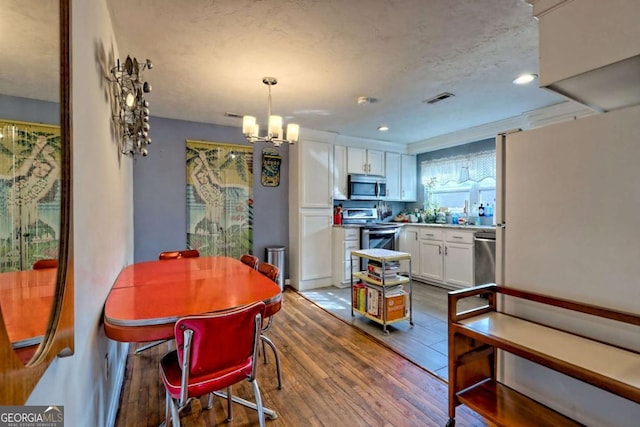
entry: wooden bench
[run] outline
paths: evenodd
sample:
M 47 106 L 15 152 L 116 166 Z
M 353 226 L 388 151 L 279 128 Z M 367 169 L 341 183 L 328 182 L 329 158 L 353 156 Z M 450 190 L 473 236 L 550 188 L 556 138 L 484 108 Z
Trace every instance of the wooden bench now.
M 575 426 L 580 424 L 501 383 L 496 378 L 498 349 L 518 356 L 567 375 L 640 404 L 640 353 L 557 329 L 501 312 L 497 308 L 497 294 L 500 294 L 639 326 L 640 316 L 576 302 L 490 284 L 450 292 L 448 296 L 449 380 L 449 416 L 448 427 L 455 426 L 455 411 L 457 406 L 464 404 L 495 424 L 502 426 Z M 460 299 L 480 295 L 487 296 L 488 304 L 482 307 L 458 313 L 457 304 Z

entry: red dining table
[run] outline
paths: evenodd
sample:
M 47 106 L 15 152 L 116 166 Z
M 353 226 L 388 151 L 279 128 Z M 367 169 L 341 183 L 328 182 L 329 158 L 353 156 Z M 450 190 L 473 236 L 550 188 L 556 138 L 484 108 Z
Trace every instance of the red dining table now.
M 104 312 L 104 327 L 106 335 L 112 339 L 123 342 L 145 342 L 174 338 L 174 323 L 183 316 L 221 311 L 239 307 L 263 300 L 266 304 L 279 303 L 282 297 L 280 287 L 270 279 L 234 258 L 222 256 L 203 257 L 150 261 L 133 264 L 124 268 L 116 280 L 106 300 Z

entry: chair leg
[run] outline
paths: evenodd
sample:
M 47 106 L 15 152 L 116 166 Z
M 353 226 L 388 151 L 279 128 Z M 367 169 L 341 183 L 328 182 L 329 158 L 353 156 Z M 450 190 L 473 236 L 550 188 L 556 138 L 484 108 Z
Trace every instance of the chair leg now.
M 208 401 L 207 405 L 205 409 L 209 410 L 212 409 L 213 405 L 213 393 L 209 393 L 208 397 Z
M 170 420 L 173 427 L 180 427 L 180 421 L 179 410 L 177 404 L 167 392 L 166 395 L 165 421 L 164 426 L 169 427 L 169 422 Z
M 233 404 L 232 397 L 232 387 L 228 385 L 227 390 L 227 422 L 230 422 L 233 418 L 233 413 L 232 402 Z
M 136 349 L 134 353 L 136 355 L 148 349 L 152 348 L 161 344 L 169 340 L 159 340 L 148 344 Z
M 257 380 L 255 379 L 250 382 L 252 386 L 255 398 L 258 416 L 259 422 L 260 427 L 265 427 L 264 410 L 262 404 L 262 400 Z
M 280 365 L 279 354 L 276 347 L 272 341 L 267 337 L 265 335 L 261 335 L 260 337 L 262 341 L 264 348 L 265 342 L 271 348 L 274 354 L 276 364 L 276 368 L 278 383 L 278 389 L 281 390 L 282 388 L 282 382 Z M 264 351 L 266 358 L 266 351 L 262 350 Z

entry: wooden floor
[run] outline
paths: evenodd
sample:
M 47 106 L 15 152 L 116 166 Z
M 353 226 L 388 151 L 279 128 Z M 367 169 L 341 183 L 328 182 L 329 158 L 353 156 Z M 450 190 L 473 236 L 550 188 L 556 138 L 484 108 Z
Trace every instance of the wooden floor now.
M 269 426 L 444 426 L 448 420 L 447 407 L 447 386 L 444 382 L 367 335 L 323 310 L 294 291 L 288 289 L 284 294 L 283 309 L 277 314 L 269 334 L 279 348 L 283 375 L 283 389 L 277 391 L 273 361 L 259 367 L 258 378 L 265 406 L 276 410 L 279 418 L 265 422 Z M 158 375 L 158 360 L 168 350 L 165 344 L 140 354 L 128 356 L 125 382 L 122 392 L 116 426 L 157 426 L 163 421 L 165 404 L 163 387 Z M 257 425 L 257 413 L 234 404 L 234 419 L 226 424 L 226 408 L 221 399 L 215 398 L 213 410 L 203 411 L 199 400 L 192 403 L 190 412 L 181 416 L 183 426 L 210 426 L 217 425 L 242 426 Z M 480 417 L 465 407 L 458 407 L 456 420 L 458 426 L 487 426 Z M 243 384 L 234 387 L 234 393 L 249 400 L 253 399 L 250 386 Z

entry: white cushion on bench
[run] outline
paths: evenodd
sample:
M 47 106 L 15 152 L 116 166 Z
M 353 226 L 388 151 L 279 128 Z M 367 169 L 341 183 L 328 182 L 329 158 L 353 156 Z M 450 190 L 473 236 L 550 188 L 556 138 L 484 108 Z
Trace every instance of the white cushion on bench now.
M 512 343 L 516 345 L 537 353 L 548 359 L 552 358 L 573 365 L 589 372 L 598 374 L 627 385 L 640 389 L 640 354 L 595 341 L 498 312 L 491 312 L 457 322 L 468 328 L 481 334 Z

